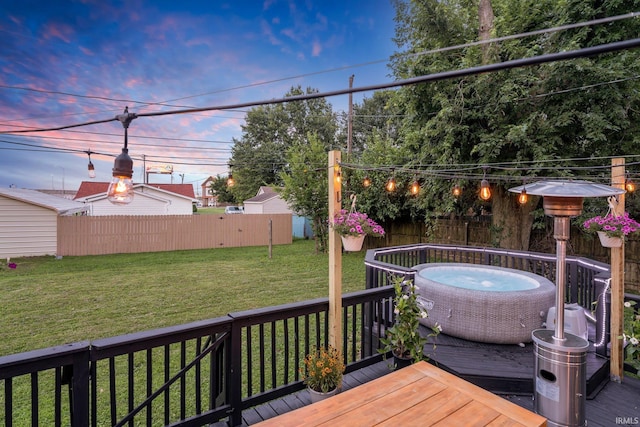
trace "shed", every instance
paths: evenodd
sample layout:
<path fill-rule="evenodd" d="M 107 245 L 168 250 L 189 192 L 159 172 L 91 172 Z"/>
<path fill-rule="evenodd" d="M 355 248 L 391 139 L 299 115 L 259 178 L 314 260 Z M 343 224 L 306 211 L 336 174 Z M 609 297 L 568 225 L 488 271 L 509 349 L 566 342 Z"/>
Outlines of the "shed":
<path fill-rule="evenodd" d="M 193 205 L 196 201 L 192 184 L 145 184 L 141 183 L 133 185 L 134 193 L 133 201 L 126 205 L 115 205 L 109 202 L 107 198 L 108 182 L 91 182 L 83 181 L 74 199 L 89 205 L 88 215 L 93 216 L 124 215 L 193 215 Z"/>
<path fill-rule="evenodd" d="M 51 255 L 55 255 L 57 250 L 57 216 L 84 214 L 88 207 L 82 203 L 32 190 L 12 188 L 0 188 L 0 258 Z"/>
<path fill-rule="evenodd" d="M 265 186 L 261 186 L 258 191 L 256 196 L 253 197 L 244 201 L 244 214 L 257 214 L 280 213 L 293 213 L 283 198 L 271 187 Z"/>
<path fill-rule="evenodd" d="M 244 201 L 244 213 L 249 214 L 292 213 L 292 229 L 293 237 L 304 238 L 309 238 L 313 237 L 313 232 L 308 218 L 299 216 L 290 208 L 285 200 L 272 187 L 266 186 L 261 186 L 257 193 L 257 195 Z"/>

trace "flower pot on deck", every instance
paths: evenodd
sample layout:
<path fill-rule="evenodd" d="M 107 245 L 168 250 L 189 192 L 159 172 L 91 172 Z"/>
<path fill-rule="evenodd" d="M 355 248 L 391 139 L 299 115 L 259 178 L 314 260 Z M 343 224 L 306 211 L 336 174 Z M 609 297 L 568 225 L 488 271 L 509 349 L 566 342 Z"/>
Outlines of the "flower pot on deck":
<path fill-rule="evenodd" d="M 325 393 L 313 390 L 309 386 L 308 389 L 310 395 L 311 403 L 315 403 L 323 400 L 335 395 L 337 392 L 337 388 Z"/>

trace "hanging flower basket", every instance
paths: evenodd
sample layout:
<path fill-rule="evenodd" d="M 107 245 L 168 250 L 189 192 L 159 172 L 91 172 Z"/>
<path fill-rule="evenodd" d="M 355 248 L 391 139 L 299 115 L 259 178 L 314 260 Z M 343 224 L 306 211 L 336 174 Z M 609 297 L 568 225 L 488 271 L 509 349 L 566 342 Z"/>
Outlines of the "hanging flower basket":
<path fill-rule="evenodd" d="M 602 246 L 608 248 L 614 248 L 621 247 L 622 245 L 622 238 L 609 236 L 606 233 L 602 231 L 598 231 L 597 233 L 600 240 Z"/>
<path fill-rule="evenodd" d="M 365 234 L 361 235 L 355 236 L 346 235 L 348 236 L 343 235 L 341 238 L 344 250 L 350 252 L 356 252 L 361 250 L 364 242 Z"/>
<path fill-rule="evenodd" d="M 612 248 L 622 246 L 622 242 L 627 236 L 640 232 L 640 224 L 631 218 L 627 212 L 622 215 L 617 216 L 612 214 L 611 210 L 604 216 L 597 216 L 587 220 L 582 224 L 586 232 L 597 232 L 601 243 L 603 247 Z"/>

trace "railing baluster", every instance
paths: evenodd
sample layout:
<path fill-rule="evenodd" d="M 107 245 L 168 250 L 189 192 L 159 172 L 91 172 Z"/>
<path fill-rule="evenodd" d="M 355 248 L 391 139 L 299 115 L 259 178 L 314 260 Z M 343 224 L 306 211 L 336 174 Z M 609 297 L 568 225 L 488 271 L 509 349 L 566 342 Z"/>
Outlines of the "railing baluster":
<path fill-rule="evenodd" d="M 109 377 L 110 399 L 110 407 L 111 425 L 115 425 L 117 421 L 117 415 L 116 386 L 115 365 L 115 361 L 114 357 L 109 357 Z"/>
<path fill-rule="evenodd" d="M 170 373 L 170 365 L 171 361 L 170 350 L 170 344 L 166 344 L 163 349 L 164 351 L 164 383 L 168 382 L 171 376 Z M 167 425 L 170 423 L 170 415 L 171 411 L 170 404 L 170 391 L 168 387 L 163 393 L 164 407 L 164 424 Z"/>
<path fill-rule="evenodd" d="M 180 413 L 181 419 L 186 419 L 186 376 L 182 375 L 180 378 Z M 186 341 L 181 341 L 180 346 L 180 369 L 182 370 L 186 365 Z"/>
<path fill-rule="evenodd" d="M 201 378 L 202 374 L 202 365 L 199 361 L 195 367 L 195 376 L 194 380 L 195 394 L 195 414 L 202 414 L 202 382 Z M 196 340 L 196 345 L 195 354 L 198 355 L 202 352 L 202 338 L 198 337 Z M 212 388 L 213 383 L 209 384 Z"/>
<path fill-rule="evenodd" d="M 147 349 L 146 354 L 146 396 L 147 398 L 151 396 L 153 392 L 153 364 L 152 349 Z M 146 409 L 147 426 L 152 426 L 152 403 Z"/>
<path fill-rule="evenodd" d="M 54 395 L 54 422 L 55 426 L 62 426 L 62 416 L 61 412 L 62 400 L 62 367 L 56 367 L 54 375 L 55 377 L 54 384 L 55 382 Z"/>
<path fill-rule="evenodd" d="M 265 373 L 266 366 L 265 365 L 265 339 L 264 335 L 265 333 L 264 329 L 264 325 L 262 322 L 259 326 L 259 357 L 260 379 L 260 386 L 259 388 L 260 392 L 264 392 L 266 387 L 265 382 L 266 382 Z"/>
<path fill-rule="evenodd" d="M 271 322 L 271 328 L 270 332 L 271 338 L 271 385 L 272 389 L 277 387 L 277 369 L 276 336 L 276 322 Z"/>
<path fill-rule="evenodd" d="M 32 420 L 32 426 L 37 427 L 39 424 L 39 413 L 38 384 L 38 372 L 30 374 L 31 380 L 31 390 Z"/>

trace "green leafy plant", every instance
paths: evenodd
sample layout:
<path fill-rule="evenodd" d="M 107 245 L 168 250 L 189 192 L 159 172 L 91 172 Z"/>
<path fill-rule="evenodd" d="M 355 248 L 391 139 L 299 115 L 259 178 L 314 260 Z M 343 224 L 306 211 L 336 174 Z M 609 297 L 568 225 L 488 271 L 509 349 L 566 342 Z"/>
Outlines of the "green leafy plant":
<path fill-rule="evenodd" d="M 424 346 L 428 343 L 428 338 L 437 336 L 441 330 L 439 325 L 435 325 L 427 336 L 422 336 L 419 331 L 419 319 L 428 317 L 428 311 L 420 304 L 416 293 L 419 288 L 410 280 L 405 280 L 401 277 L 395 277 L 393 283 L 395 291 L 394 302 L 394 307 L 395 321 L 394 325 L 386 329 L 385 336 L 379 340 L 383 345 L 379 352 L 386 353 L 391 351 L 394 356 L 402 358 L 409 358 L 416 362 L 425 359 L 424 350 Z"/>
<path fill-rule="evenodd" d="M 615 216 L 611 214 L 608 214 L 604 216 L 596 216 L 583 222 L 583 227 L 586 232 L 595 233 L 599 231 L 604 232 L 607 236 L 612 237 L 624 238 L 630 234 L 640 231 L 640 224 L 628 216 L 630 215 L 626 212 L 621 216 Z"/>
<path fill-rule="evenodd" d="M 341 353 L 336 349 L 329 345 L 328 348 L 319 348 L 307 355 L 304 360 L 304 366 L 300 370 L 303 377 L 304 384 L 315 391 L 319 392 L 326 393 L 341 386 L 343 375 L 345 368 Z"/>
<path fill-rule="evenodd" d="M 376 237 L 383 237 L 385 233 L 384 228 L 377 223 L 365 213 L 357 212 L 350 212 L 344 209 L 335 215 L 331 224 L 331 227 L 342 236 L 349 236 L 370 235 Z"/>
<path fill-rule="evenodd" d="M 636 312 L 634 307 L 637 303 L 634 301 L 626 301 L 624 304 L 624 332 L 620 339 L 624 339 L 627 343 L 625 350 L 625 361 L 636 369 L 637 372 L 640 373 L 640 315 Z"/>

